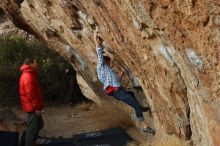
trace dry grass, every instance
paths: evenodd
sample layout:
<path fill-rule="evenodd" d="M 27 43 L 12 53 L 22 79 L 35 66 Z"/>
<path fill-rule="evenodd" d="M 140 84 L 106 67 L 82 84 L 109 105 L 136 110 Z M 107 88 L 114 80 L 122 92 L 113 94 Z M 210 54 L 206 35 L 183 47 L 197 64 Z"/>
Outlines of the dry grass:
<path fill-rule="evenodd" d="M 189 146 L 190 145 L 189 142 L 182 139 L 180 139 L 174 136 L 169 136 L 169 139 L 165 140 L 161 139 L 160 141 L 155 142 L 155 145 L 160 146 Z"/>
<path fill-rule="evenodd" d="M 80 110 L 85 111 L 90 111 L 92 114 L 90 118 L 93 118 L 100 127 L 102 127 L 102 129 L 114 128 L 115 127 L 120 127 L 124 129 L 127 129 L 136 125 L 134 123 L 126 112 L 119 108 L 115 105 L 110 104 L 106 103 L 104 105 L 100 106 L 93 104 L 81 103 L 78 107 Z M 142 139 L 141 141 L 136 141 L 128 143 L 128 145 L 126 146 L 189 146 L 189 142 L 185 141 L 174 136 L 162 135 L 163 136 L 156 135 L 154 138 L 153 136 L 151 140 Z"/>
<path fill-rule="evenodd" d="M 45 127 L 41 132 L 41 136 L 49 137 L 53 136 L 57 137 L 61 135 L 65 137 L 69 137 L 75 134 L 94 131 L 100 130 L 117 127 L 120 127 L 126 130 L 136 141 L 128 144 L 128 146 L 189 146 L 189 142 L 180 139 L 174 136 L 161 135 L 157 135 L 153 137 L 144 136 L 140 133 L 138 129 L 136 129 L 133 122 L 128 114 L 116 106 L 109 102 L 101 106 L 101 107 L 95 104 L 83 103 L 73 107 L 60 106 L 50 107 L 45 108 L 44 118 L 45 122 Z M 3 114 L 0 112 L 0 129 L 2 128 L 2 130 L 5 128 L 9 129 L 10 128 L 17 131 L 22 131 L 25 126 L 23 123 L 15 123 L 11 122 L 6 125 L 5 124 L 6 121 L 2 120 L 1 119 L 5 118 L 10 119 L 15 117 L 13 115 L 9 116 L 10 112 L 6 111 L 7 114 Z M 21 111 L 15 111 L 18 113 L 24 113 Z M 53 115 L 56 113 L 56 116 Z"/>
<path fill-rule="evenodd" d="M 101 124 L 100 126 L 104 128 L 109 128 L 120 127 L 124 129 L 126 129 L 131 126 L 135 126 L 134 125 L 133 121 L 132 121 L 127 113 L 121 109 L 119 108 L 115 105 L 108 103 L 110 104 L 105 104 L 101 106 L 99 106 L 96 104 L 81 103 L 78 107 L 80 110 L 85 111 L 90 110 L 92 111 L 92 115 L 91 117 L 97 122 Z"/>
<path fill-rule="evenodd" d="M 89 111 L 91 107 L 92 104 L 84 102 L 80 103 L 76 108 L 77 108 L 82 111 Z"/>
<path fill-rule="evenodd" d="M 157 137 L 153 141 L 149 143 L 149 141 L 144 141 L 140 143 L 142 144 L 136 145 L 132 144 L 128 144 L 128 146 L 190 146 L 189 141 L 186 141 L 182 139 L 180 139 L 173 135 L 173 136 Z"/>

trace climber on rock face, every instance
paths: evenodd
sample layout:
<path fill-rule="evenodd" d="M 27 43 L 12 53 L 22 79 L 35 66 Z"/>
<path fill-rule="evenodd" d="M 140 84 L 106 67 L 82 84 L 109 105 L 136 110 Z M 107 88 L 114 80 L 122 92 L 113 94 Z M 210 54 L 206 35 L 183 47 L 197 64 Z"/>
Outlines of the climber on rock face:
<path fill-rule="evenodd" d="M 94 35 L 94 39 L 96 44 L 96 48 L 98 56 L 97 72 L 99 80 L 103 83 L 104 87 L 104 91 L 109 95 L 114 97 L 117 100 L 123 101 L 124 102 L 133 108 L 135 111 L 136 116 L 141 128 L 143 132 L 148 133 L 155 134 L 155 130 L 151 128 L 146 124 L 144 120 L 143 113 L 141 112 L 145 112 L 149 110 L 149 108 L 147 107 L 142 107 L 134 96 L 128 92 L 122 87 L 118 77 L 115 73 L 110 66 L 111 62 L 111 58 L 107 56 L 103 56 L 103 48 L 101 39 L 98 34 L 98 32 L 95 32 Z M 123 72 L 121 72 L 120 79 L 123 75 Z"/>

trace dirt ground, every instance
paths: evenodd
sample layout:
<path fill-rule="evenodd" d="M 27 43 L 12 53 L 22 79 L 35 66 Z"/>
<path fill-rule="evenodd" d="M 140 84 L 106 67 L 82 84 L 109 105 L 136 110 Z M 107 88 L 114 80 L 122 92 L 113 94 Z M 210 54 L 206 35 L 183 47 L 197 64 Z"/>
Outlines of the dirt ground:
<path fill-rule="evenodd" d="M 40 135 L 42 136 L 49 137 L 53 136 L 57 137 L 61 136 L 66 137 L 72 137 L 72 135 L 81 133 L 90 132 L 107 129 L 109 128 L 120 127 L 124 129 L 130 136 L 136 140 L 137 141 L 130 144 L 135 146 L 141 144 L 141 140 L 142 141 L 147 138 L 146 137 L 142 135 L 138 129 L 134 126 L 134 122 L 130 120 L 129 116 L 123 111 L 119 109 L 116 107 L 109 106 L 105 106 L 105 108 L 92 104 L 81 103 L 81 104 L 73 106 L 73 107 L 68 106 L 54 107 L 49 107 L 44 110 L 45 128 L 41 131 Z"/>
<path fill-rule="evenodd" d="M 87 132 L 91 132 L 99 130 L 102 130 L 115 127 L 120 127 L 131 133 L 135 133 L 138 134 L 138 129 L 134 127 L 134 123 L 130 119 L 126 113 L 116 107 L 109 106 L 105 106 L 105 108 L 99 106 L 95 104 L 89 103 L 81 103 L 73 106 L 67 105 L 50 105 L 45 107 L 43 111 L 44 127 L 40 132 L 39 136 L 46 137 L 59 137 L 61 136 L 66 138 L 71 137 L 76 134 Z M 11 131 L 17 131 L 21 133 L 25 128 L 26 114 L 22 110 L 20 106 L 12 107 L 0 106 L 0 130 Z"/>
<path fill-rule="evenodd" d="M 135 141 L 127 145 L 130 146 L 156 146 L 154 145 L 161 146 L 188 146 L 184 143 L 177 142 L 175 138 L 170 138 L 174 144 L 170 144 L 170 142 L 163 144 L 155 144 L 155 137 L 141 133 L 135 125 L 135 124 L 126 113 L 116 107 L 109 105 L 104 106 L 105 108 L 99 106 L 95 104 L 87 103 L 81 103 L 76 105 L 71 106 L 67 105 L 51 105 L 45 107 L 43 113 L 43 117 L 45 124 L 43 129 L 41 130 L 39 135 L 45 137 L 59 137 L 61 136 L 66 138 L 71 137 L 76 134 L 87 132 L 93 132 L 98 130 L 102 130 L 110 128 L 119 127 L 123 128 Z M 26 114 L 22 112 L 20 105 L 12 108 L 13 107 L 8 107 L 0 106 L 0 130 L 13 131 L 17 131 L 21 133 L 25 128 L 25 124 Z"/>

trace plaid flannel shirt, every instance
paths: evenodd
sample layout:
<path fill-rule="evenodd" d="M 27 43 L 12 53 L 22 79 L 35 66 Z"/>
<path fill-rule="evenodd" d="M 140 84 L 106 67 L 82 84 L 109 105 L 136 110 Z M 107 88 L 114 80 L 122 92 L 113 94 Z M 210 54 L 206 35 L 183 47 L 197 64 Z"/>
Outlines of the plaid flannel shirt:
<path fill-rule="evenodd" d="M 98 56 L 97 72 L 99 80 L 103 83 L 104 86 L 103 87 L 104 92 L 108 86 L 116 87 L 120 87 L 121 85 L 121 84 L 118 79 L 117 75 L 115 73 L 108 65 L 104 63 L 103 58 L 103 46 L 100 46 L 96 47 L 96 48 Z"/>

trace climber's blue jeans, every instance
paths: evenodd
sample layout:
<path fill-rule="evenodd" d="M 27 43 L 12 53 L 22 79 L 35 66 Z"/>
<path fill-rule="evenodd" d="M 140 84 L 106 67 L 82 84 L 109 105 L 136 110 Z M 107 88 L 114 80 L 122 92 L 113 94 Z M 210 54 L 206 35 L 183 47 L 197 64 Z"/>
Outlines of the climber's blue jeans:
<path fill-rule="evenodd" d="M 143 121 L 144 119 L 142 112 L 142 108 L 141 106 L 135 97 L 130 94 L 121 87 L 120 88 L 112 93 L 111 96 L 113 96 L 115 99 L 120 100 L 131 106 L 135 111 L 136 116 L 138 121 Z"/>

